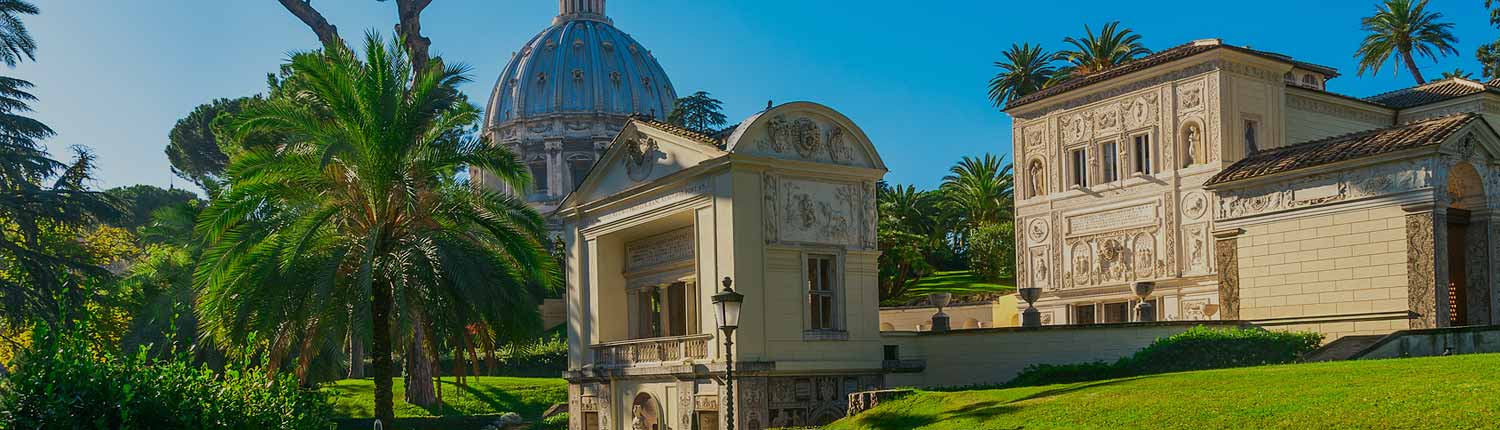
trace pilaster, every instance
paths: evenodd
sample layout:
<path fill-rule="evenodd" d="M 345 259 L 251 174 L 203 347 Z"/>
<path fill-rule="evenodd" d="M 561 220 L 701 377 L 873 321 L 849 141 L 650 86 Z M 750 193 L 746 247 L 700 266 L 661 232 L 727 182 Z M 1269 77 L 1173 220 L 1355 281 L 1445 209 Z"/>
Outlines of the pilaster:
<path fill-rule="evenodd" d="M 1448 291 L 1446 207 L 1429 202 L 1403 206 L 1406 212 L 1407 266 L 1409 314 L 1410 328 L 1419 329 L 1447 326 L 1449 320 Z"/>
<path fill-rule="evenodd" d="M 1215 242 L 1215 259 L 1219 283 L 1219 292 L 1220 320 L 1236 320 L 1240 318 L 1240 288 L 1238 250 L 1238 237 L 1244 233 L 1244 229 L 1234 229 L 1214 232 Z"/>

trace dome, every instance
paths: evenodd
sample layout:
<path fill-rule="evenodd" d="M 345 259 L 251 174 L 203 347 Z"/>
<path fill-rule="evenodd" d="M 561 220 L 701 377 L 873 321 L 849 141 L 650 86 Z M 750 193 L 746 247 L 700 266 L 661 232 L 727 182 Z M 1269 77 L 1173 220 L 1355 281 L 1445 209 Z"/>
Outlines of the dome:
<path fill-rule="evenodd" d="M 664 119 L 676 100 L 676 94 L 665 72 L 650 52 L 625 33 L 616 28 L 604 13 L 604 0 L 560 0 L 561 12 L 550 27 L 540 32 L 511 57 L 495 85 L 486 110 L 486 127 L 493 127 L 512 122 L 564 113 L 603 116 L 626 116 L 642 113 Z"/>

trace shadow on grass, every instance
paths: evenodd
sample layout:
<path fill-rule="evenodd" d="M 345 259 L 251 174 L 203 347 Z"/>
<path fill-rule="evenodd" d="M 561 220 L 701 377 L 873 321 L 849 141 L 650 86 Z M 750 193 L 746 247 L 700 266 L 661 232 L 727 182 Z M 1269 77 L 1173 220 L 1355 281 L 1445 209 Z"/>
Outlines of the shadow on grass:
<path fill-rule="evenodd" d="M 877 430 L 905 430 L 917 428 L 940 422 L 952 420 L 964 420 L 982 423 L 1004 415 L 1017 412 L 1025 408 L 1021 402 L 1059 396 L 1079 391 L 1152 377 L 1151 375 L 1075 384 L 1044 390 L 1006 401 L 983 401 L 960 405 L 956 410 L 931 413 L 922 413 L 911 409 L 895 410 L 888 408 L 866 412 L 855 417 L 854 422 L 862 427 Z M 987 428 L 1006 428 L 1019 429 L 1025 426 Z"/>

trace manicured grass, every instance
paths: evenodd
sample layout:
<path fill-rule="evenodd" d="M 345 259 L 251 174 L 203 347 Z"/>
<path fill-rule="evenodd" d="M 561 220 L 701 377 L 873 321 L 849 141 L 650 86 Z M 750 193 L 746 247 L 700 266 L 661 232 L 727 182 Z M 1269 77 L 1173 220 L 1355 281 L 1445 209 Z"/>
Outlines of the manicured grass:
<path fill-rule="evenodd" d="M 1008 284 L 994 283 L 983 280 L 970 271 L 966 270 L 937 272 L 927 277 L 921 279 L 906 292 L 906 298 L 915 298 L 924 296 L 931 293 L 950 292 L 956 295 L 963 294 L 992 292 L 1009 293 L 1015 291 L 1015 286 Z"/>
<path fill-rule="evenodd" d="M 1282 365 L 1154 375 L 1113 380 L 1024 388 L 942 392 L 923 391 L 833 424 L 830 429 L 1107 429 L 1130 428 L 1157 429 L 1313 429 L 1382 429 L 1493 428 L 1500 413 L 1500 377 L 1496 377 L 1500 354 Z"/>
<path fill-rule="evenodd" d="M 516 412 L 528 420 L 536 420 L 551 405 L 567 401 L 567 383 L 559 378 L 487 377 L 469 377 L 467 387 L 459 386 L 449 377 L 442 380 L 443 407 L 429 409 L 403 402 L 404 386 L 400 378 L 394 380 L 395 413 L 399 417 L 411 417 L 490 414 Z M 374 386 L 372 379 L 346 379 L 326 385 L 324 389 L 331 392 L 336 414 L 343 417 L 365 418 L 374 416 L 373 396 Z"/>

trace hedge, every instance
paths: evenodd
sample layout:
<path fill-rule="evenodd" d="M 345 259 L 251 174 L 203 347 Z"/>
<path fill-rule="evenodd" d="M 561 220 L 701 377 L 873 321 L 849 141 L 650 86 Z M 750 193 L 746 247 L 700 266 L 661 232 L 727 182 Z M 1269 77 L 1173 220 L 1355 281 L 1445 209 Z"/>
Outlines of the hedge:
<path fill-rule="evenodd" d="M 1269 331 L 1258 328 L 1212 328 L 1197 326 L 1181 333 L 1158 339 L 1140 351 L 1111 363 L 1102 361 L 1062 365 L 1032 364 L 1003 386 L 1014 387 L 1080 382 L 1173 372 L 1290 363 L 1319 347 L 1323 338 L 1322 334 L 1311 332 L 1287 332 Z"/>

